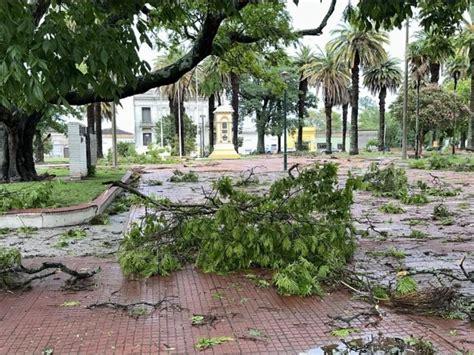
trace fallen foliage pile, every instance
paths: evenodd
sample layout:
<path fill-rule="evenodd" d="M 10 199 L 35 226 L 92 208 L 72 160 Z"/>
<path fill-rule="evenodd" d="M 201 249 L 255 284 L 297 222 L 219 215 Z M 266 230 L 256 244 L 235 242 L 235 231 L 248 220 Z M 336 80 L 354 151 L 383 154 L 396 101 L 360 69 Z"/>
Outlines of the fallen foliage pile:
<path fill-rule="evenodd" d="M 205 203 L 191 205 L 173 203 L 165 199 L 157 200 L 145 196 L 148 212 L 140 224 L 134 224 L 124 239 L 119 252 L 120 265 L 126 274 L 134 273 L 146 276 L 157 275 L 167 275 L 187 263 L 194 263 L 205 272 L 227 272 L 255 267 L 269 268 L 274 270 L 273 282 L 282 294 L 310 295 L 321 293 L 320 282 L 344 266 L 355 250 L 354 231 L 350 209 L 353 201 L 353 191 L 358 181 L 349 176 L 344 188 L 338 187 L 337 168 L 335 164 L 324 164 L 302 170 L 296 177 L 292 175 L 273 182 L 267 194 L 258 196 L 237 188 L 229 177 L 223 177 L 214 183 L 212 191 L 204 194 Z"/>

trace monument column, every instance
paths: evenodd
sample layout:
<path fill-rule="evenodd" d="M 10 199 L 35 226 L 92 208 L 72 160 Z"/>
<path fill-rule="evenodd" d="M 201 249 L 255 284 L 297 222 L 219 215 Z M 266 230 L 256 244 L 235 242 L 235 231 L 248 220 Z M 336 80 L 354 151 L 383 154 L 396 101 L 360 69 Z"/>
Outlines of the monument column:
<path fill-rule="evenodd" d="M 233 132 L 232 131 L 232 116 L 233 110 L 230 105 L 220 105 L 214 112 L 214 127 L 216 135 L 216 138 L 213 152 L 209 155 L 209 159 L 239 159 L 240 155 L 236 152 L 232 143 Z"/>

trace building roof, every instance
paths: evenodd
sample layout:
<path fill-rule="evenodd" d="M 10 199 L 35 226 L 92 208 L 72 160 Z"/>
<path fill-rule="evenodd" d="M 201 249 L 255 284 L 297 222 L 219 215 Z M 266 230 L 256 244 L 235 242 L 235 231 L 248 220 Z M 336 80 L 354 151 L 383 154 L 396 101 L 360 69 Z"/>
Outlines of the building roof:
<path fill-rule="evenodd" d="M 133 137 L 133 133 L 128 132 L 117 128 L 116 131 L 117 135 L 128 135 Z M 103 135 L 112 135 L 112 129 L 110 128 L 105 128 L 107 129 L 103 129 L 102 132 Z"/>
<path fill-rule="evenodd" d="M 214 113 L 233 113 L 234 111 L 231 105 L 221 105 L 215 109 Z"/>

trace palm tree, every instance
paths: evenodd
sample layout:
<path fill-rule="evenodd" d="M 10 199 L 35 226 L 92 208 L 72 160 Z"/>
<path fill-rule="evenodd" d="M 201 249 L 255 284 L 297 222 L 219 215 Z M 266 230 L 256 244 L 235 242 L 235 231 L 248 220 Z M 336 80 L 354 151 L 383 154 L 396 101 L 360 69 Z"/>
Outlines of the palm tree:
<path fill-rule="evenodd" d="M 374 65 L 382 61 L 387 56 L 383 46 L 384 44 L 388 44 L 388 37 L 386 33 L 372 30 L 368 31 L 363 31 L 354 23 L 350 25 L 343 25 L 331 33 L 337 37 L 329 42 L 329 48 L 336 53 L 336 59 L 350 68 L 351 68 L 352 85 L 351 96 L 351 134 L 350 155 L 358 154 L 358 111 L 359 89 L 359 75 L 360 65 L 364 68 Z"/>
<path fill-rule="evenodd" d="M 346 88 L 346 92 L 343 99 L 342 104 L 342 152 L 346 152 L 346 145 L 347 127 L 348 107 L 349 107 L 351 95 L 351 90 L 350 85 Z"/>
<path fill-rule="evenodd" d="M 320 48 L 320 53 L 317 54 L 312 61 L 304 66 L 304 78 L 308 79 L 309 85 L 316 87 L 317 90 L 321 89 L 323 96 L 325 108 L 326 122 L 326 154 L 332 154 L 332 110 L 333 106 L 341 104 L 346 96 L 348 84 L 350 80 L 349 74 L 344 64 L 337 61 L 337 56 L 331 49 L 327 48 L 325 54 Z"/>
<path fill-rule="evenodd" d="M 415 157 L 418 158 L 421 156 L 422 139 L 423 133 L 419 129 L 419 123 L 420 89 L 423 82 L 427 80 L 428 73 L 431 73 L 431 79 L 433 78 L 429 63 L 430 63 L 430 59 L 425 50 L 423 43 L 419 41 L 411 43 L 408 50 L 408 59 L 410 66 L 411 75 L 415 83 L 416 91 L 416 105 L 415 128 Z"/>
<path fill-rule="evenodd" d="M 181 151 L 184 156 L 185 154 L 185 131 L 184 116 L 185 112 L 184 103 L 186 96 L 193 94 L 195 89 L 194 85 L 191 85 L 194 73 L 197 68 L 183 75 L 179 80 L 172 84 L 161 87 L 157 89 L 161 94 L 168 97 L 170 110 L 170 115 L 175 119 L 175 132 L 176 136 L 181 135 Z M 174 62 L 183 56 L 184 52 L 183 48 L 178 47 L 172 50 L 165 56 L 158 57 L 155 62 L 155 69 L 164 67 Z"/>
<path fill-rule="evenodd" d="M 308 78 L 305 77 L 304 70 L 304 66 L 314 60 L 314 55 L 310 48 L 306 46 L 301 46 L 299 51 L 294 59 L 294 64 L 298 68 L 300 76 L 299 80 L 298 99 L 297 107 L 298 111 L 298 124 L 297 143 L 296 147 L 299 151 L 303 149 L 303 131 L 304 119 L 307 113 L 306 108 L 306 98 L 308 91 Z"/>
<path fill-rule="evenodd" d="M 364 73 L 364 84 L 374 96 L 378 94 L 379 98 L 379 130 L 378 134 L 379 148 L 378 146 L 379 151 L 383 151 L 385 148 L 385 103 L 386 96 L 388 91 L 395 93 L 402 81 L 402 73 L 400 67 L 400 60 L 395 58 L 390 58 L 374 66 L 367 69 Z"/>
<path fill-rule="evenodd" d="M 103 158 L 102 129 L 102 121 L 104 118 L 109 121 L 112 119 L 112 106 L 110 102 L 103 102 L 99 103 L 94 103 L 94 112 L 95 128 L 97 147 L 97 158 Z"/>
<path fill-rule="evenodd" d="M 440 36 L 432 32 L 422 31 L 416 33 L 416 41 L 411 44 L 416 46 L 418 51 L 424 54 L 428 58 L 428 62 L 430 77 L 430 83 L 435 84 L 439 83 L 441 63 L 447 60 L 451 56 L 453 55 L 453 44 L 451 39 L 446 37 Z"/>
<path fill-rule="evenodd" d="M 469 13 L 469 19 L 464 19 L 464 23 L 465 25 L 459 39 L 461 46 L 462 50 L 460 54 L 469 59 L 469 67 L 471 83 L 470 94 L 470 105 L 471 117 L 469 121 L 468 138 L 468 147 L 470 150 L 474 150 L 474 3 L 471 2 Z"/>
<path fill-rule="evenodd" d="M 453 81 L 453 91 L 456 92 L 458 83 L 461 78 L 465 77 L 468 71 L 469 67 L 465 57 L 460 55 L 458 55 L 451 58 L 446 64 L 446 70 Z M 456 139 L 457 131 L 457 127 L 456 116 L 453 122 L 452 147 L 452 154 L 455 154 Z M 461 132 L 461 148 L 465 148 L 465 132 Z"/>
<path fill-rule="evenodd" d="M 210 152 L 212 152 L 214 144 L 214 115 L 216 96 L 219 97 L 224 90 L 230 86 L 230 77 L 228 72 L 224 68 L 224 66 L 220 57 L 214 56 L 210 56 L 200 65 L 203 78 L 200 82 L 201 83 L 199 89 L 203 95 L 208 96 L 208 107 L 209 129 L 209 144 Z"/>

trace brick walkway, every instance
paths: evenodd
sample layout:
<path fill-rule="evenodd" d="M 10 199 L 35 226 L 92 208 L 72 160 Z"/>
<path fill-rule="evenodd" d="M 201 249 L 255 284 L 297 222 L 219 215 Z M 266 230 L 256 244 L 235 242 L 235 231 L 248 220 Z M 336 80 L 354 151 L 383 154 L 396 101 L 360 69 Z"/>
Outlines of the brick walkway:
<path fill-rule="evenodd" d="M 216 354 L 257 353 L 294 354 L 309 351 L 320 346 L 339 342 L 329 332 L 345 324 L 331 322 L 330 316 L 349 316 L 367 309 L 367 304 L 353 299 L 344 290 L 326 294 L 324 298 L 313 297 L 307 298 L 279 296 L 274 289 L 261 289 L 245 276 L 245 272 L 224 276 L 204 273 L 189 267 L 166 278 L 156 277 L 145 280 L 134 280 L 124 278 L 114 258 L 67 257 L 55 259 L 71 267 L 92 269 L 100 266 L 102 270 L 95 278 L 95 286 L 90 290 L 73 292 L 61 290 L 65 277 L 59 274 L 57 278 L 35 282 L 31 291 L 16 293 L 0 293 L 0 354 L 38 354 L 46 350 L 53 350 L 55 354 L 73 353 L 96 354 L 168 353 L 175 354 L 193 353 L 195 344 L 199 339 L 217 336 L 231 336 L 234 340 L 203 351 Z M 407 337 L 413 335 L 431 340 L 439 353 L 452 354 L 459 350 L 474 350 L 474 333 L 470 325 L 462 322 L 396 314 L 384 308 L 382 320 L 376 325 L 370 322 L 375 319 L 355 321 L 350 325 L 361 330 L 355 337 L 365 337 L 381 333 L 385 336 Z M 281 168 L 281 159 L 269 158 L 265 160 L 248 160 L 190 167 L 194 170 L 206 171 L 213 175 L 226 171 L 239 172 L 254 166 L 262 166 L 270 178 Z M 147 315 L 133 316 L 121 311 L 101 308 L 87 309 L 89 305 L 99 302 L 131 303 L 141 301 L 156 302 L 167 299 L 157 310 Z M 178 198 L 193 199 L 201 193 L 199 188 L 186 187 L 180 191 L 164 186 L 155 188 L 165 195 L 172 193 Z M 197 327 L 191 324 L 193 314 L 212 316 L 215 322 Z M 144 179 L 169 176 L 172 170 L 160 169 L 145 175 Z M 78 301 L 79 305 L 71 307 L 62 306 L 65 302 Z M 249 337 L 249 329 L 256 329 L 253 333 L 261 334 L 258 338 Z M 25 262 L 36 265 L 43 259 L 36 258 Z M 362 162 L 351 162 L 351 167 L 367 165 Z M 291 159 L 290 164 L 296 162 L 305 163 L 306 159 Z M 451 329 L 456 329 L 456 335 L 450 334 Z M 152 192 L 143 187 L 144 192 Z"/>
<path fill-rule="evenodd" d="M 100 354 L 105 353 L 190 353 L 194 351 L 194 345 L 199 338 L 215 336 L 231 336 L 236 340 L 205 351 L 220 354 L 249 353 L 300 353 L 325 344 L 335 343 L 338 339 L 328 334 L 336 325 L 330 325 L 328 315 L 349 315 L 367 308 L 367 304 L 352 300 L 347 293 L 340 291 L 326 295 L 323 299 L 317 297 L 305 298 L 279 296 L 273 289 L 260 289 L 242 273 L 225 276 L 204 274 L 189 267 L 166 278 L 156 277 L 141 281 L 124 279 L 116 262 L 112 259 L 70 258 L 62 261 L 76 267 L 101 267 L 102 271 L 96 278 L 97 286 L 91 291 L 68 292 L 60 290 L 64 278 L 35 283 L 32 291 L 15 294 L 4 293 L 0 295 L 0 354 L 27 353 L 40 353 L 47 349 L 53 349 L 55 354 L 72 353 Z M 431 339 L 440 353 L 455 353 L 457 346 L 448 339 L 446 322 L 438 322 L 438 327 L 425 320 L 421 322 L 405 316 L 384 311 L 383 320 L 375 327 L 367 325 L 368 321 L 354 322 L 353 327 L 359 327 L 362 331 L 357 337 L 381 332 L 385 335 L 405 337 L 412 335 Z M 121 311 L 98 308 L 92 310 L 84 308 L 92 303 L 110 301 L 124 303 L 143 301 L 156 302 L 167 297 L 169 301 L 153 313 L 136 319 Z M 192 326 L 191 321 L 193 314 L 214 315 L 217 319 L 212 325 Z M 257 329 L 262 335 L 261 339 L 246 339 L 249 328 Z M 63 302 L 80 301 L 80 307 L 62 307 Z"/>

